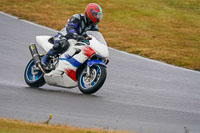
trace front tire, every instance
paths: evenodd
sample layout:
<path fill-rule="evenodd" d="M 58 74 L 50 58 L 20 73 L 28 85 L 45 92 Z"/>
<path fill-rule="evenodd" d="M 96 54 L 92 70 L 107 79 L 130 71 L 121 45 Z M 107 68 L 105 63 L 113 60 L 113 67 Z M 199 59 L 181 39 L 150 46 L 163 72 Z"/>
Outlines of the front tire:
<path fill-rule="evenodd" d="M 101 88 L 105 81 L 107 75 L 106 68 L 104 66 L 100 65 L 94 65 L 90 67 L 91 75 L 89 78 L 87 75 L 87 70 L 86 66 L 85 68 L 81 70 L 80 75 L 78 78 L 78 86 L 81 92 L 85 94 L 91 94 L 96 92 Z"/>
<path fill-rule="evenodd" d="M 42 76 L 44 76 L 42 72 L 35 64 L 32 58 L 27 65 L 25 69 L 24 76 L 25 81 L 27 84 L 28 85 L 31 87 L 40 87 L 44 85 L 45 83 L 44 77 Z"/>

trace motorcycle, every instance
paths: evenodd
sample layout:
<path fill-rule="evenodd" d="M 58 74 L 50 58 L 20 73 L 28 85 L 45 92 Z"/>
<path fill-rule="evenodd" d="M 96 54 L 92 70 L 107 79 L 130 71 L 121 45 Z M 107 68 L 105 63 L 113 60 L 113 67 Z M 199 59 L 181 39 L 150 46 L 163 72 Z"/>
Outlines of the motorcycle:
<path fill-rule="evenodd" d="M 109 53 L 107 45 L 103 37 L 100 32 L 94 31 L 87 32 L 89 39 L 86 39 L 83 41 L 78 42 L 74 39 L 69 39 L 70 46 L 67 51 L 60 55 L 56 57 L 52 56 L 47 67 L 44 67 L 41 63 L 41 58 L 44 54 L 43 55 L 39 54 L 37 48 L 35 44 L 30 44 L 29 47 L 30 53 L 31 51 L 32 58 L 27 65 L 25 69 L 24 76 L 25 82 L 31 87 L 41 87 L 46 83 L 51 86 L 55 86 L 67 88 L 71 88 L 78 87 L 81 92 L 85 94 L 92 94 L 96 92 L 101 88 L 105 81 L 107 75 L 106 66 L 109 61 Z M 36 41 L 39 46 L 46 52 L 50 50 L 53 46 L 53 36 L 36 36 Z"/>

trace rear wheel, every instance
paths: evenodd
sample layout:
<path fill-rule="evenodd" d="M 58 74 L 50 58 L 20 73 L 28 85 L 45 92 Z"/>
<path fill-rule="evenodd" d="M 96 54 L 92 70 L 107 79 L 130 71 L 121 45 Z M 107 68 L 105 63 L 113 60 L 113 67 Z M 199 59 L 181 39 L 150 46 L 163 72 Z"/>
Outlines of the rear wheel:
<path fill-rule="evenodd" d="M 104 83 L 107 75 L 106 68 L 104 66 L 98 65 L 94 65 L 90 67 L 90 74 L 91 72 L 90 76 L 87 76 L 87 67 L 86 67 L 80 72 L 80 76 L 78 78 L 78 86 L 81 92 L 85 94 L 90 94 L 94 93 L 100 89 Z"/>
<path fill-rule="evenodd" d="M 44 85 L 45 83 L 45 82 L 42 71 L 36 66 L 32 58 L 27 65 L 25 69 L 24 76 L 25 82 L 31 87 L 40 87 Z"/>

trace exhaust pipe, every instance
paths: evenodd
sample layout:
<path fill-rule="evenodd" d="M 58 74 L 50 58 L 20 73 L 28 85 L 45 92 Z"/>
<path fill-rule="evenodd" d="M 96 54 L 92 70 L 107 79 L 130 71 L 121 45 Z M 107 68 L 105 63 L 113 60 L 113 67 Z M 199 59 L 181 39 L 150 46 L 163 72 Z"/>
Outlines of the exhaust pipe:
<path fill-rule="evenodd" d="M 40 56 L 39 55 L 35 44 L 31 44 L 30 43 L 29 48 L 30 51 L 34 62 L 39 68 L 43 73 L 46 73 L 42 66 L 41 67 L 41 63 Z"/>

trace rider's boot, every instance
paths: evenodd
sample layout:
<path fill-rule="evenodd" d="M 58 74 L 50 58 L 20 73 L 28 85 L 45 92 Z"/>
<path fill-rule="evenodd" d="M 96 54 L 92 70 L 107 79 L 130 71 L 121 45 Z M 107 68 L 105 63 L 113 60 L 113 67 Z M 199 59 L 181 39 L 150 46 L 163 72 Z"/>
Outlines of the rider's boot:
<path fill-rule="evenodd" d="M 51 58 L 50 56 L 54 56 L 55 55 L 52 49 L 50 49 L 47 53 L 47 54 L 42 57 L 41 60 L 41 64 L 46 67 L 48 66 L 48 63 Z"/>

